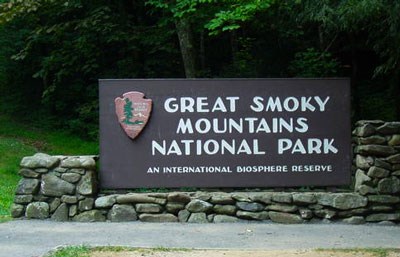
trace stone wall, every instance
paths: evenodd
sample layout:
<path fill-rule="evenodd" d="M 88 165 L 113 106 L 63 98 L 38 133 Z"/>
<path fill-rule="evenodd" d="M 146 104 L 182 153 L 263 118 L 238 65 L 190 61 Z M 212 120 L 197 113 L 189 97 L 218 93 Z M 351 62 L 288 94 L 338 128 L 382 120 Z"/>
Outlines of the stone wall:
<path fill-rule="evenodd" d="M 23 177 L 19 182 L 13 204 L 11 208 L 11 213 L 13 217 L 17 217 L 36 218 L 40 219 L 51 218 L 58 221 L 63 221 L 72 219 L 80 213 L 94 209 L 93 208 L 97 193 L 96 162 L 94 156 L 50 156 L 46 154 L 39 153 L 29 157 L 24 157 L 20 163 L 21 169 L 18 173 Z"/>
<path fill-rule="evenodd" d="M 192 222 L 196 223 L 217 222 L 235 222 L 243 220 L 269 221 L 283 223 L 325 222 L 338 221 L 354 224 L 361 224 L 367 222 L 400 223 L 400 122 L 385 123 L 381 121 L 359 121 L 353 133 L 355 146 L 354 164 L 356 167 L 354 192 L 335 193 L 323 192 L 275 192 L 271 191 L 243 192 L 185 192 L 149 193 L 97 194 L 96 163 L 94 156 L 51 156 L 41 153 L 22 159 L 20 174 L 22 178 L 18 185 L 12 211 L 12 217 L 19 218 L 52 219 L 58 221 L 107 221 L 115 222 L 140 220 L 146 222 Z"/>

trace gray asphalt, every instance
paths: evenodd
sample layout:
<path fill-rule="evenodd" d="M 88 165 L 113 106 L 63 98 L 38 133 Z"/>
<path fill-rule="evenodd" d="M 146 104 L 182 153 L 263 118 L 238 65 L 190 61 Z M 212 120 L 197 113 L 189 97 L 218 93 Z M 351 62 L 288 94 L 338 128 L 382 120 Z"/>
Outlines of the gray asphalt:
<path fill-rule="evenodd" d="M 192 248 L 201 249 L 259 249 L 267 250 L 331 248 L 378 247 L 400 248 L 400 226 L 360 225 L 325 224 L 284 225 L 268 223 L 240 223 L 206 224 L 152 223 L 131 222 L 127 223 L 64 223 L 48 221 L 26 220 L 20 220 L 0 224 L 0 257 L 14 257 L 41 256 L 58 246 L 65 245 L 112 246 Z"/>

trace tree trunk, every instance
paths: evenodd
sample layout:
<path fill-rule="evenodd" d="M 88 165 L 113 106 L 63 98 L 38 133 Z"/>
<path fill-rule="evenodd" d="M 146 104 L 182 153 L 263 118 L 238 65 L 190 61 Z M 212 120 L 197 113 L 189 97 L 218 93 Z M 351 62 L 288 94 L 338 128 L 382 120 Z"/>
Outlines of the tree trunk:
<path fill-rule="evenodd" d="M 358 91 L 357 86 L 358 88 L 358 66 L 356 49 L 354 36 L 351 32 L 349 35 L 351 50 L 351 66 L 352 70 L 351 79 L 351 87 L 352 95 L 353 109 L 354 113 L 352 118 L 356 120 L 360 119 L 360 105 L 359 96 L 357 92 Z"/>
<path fill-rule="evenodd" d="M 239 47 L 238 39 L 236 31 L 231 31 L 230 34 L 231 51 L 232 61 L 234 64 L 236 61 L 237 55 Z"/>
<path fill-rule="evenodd" d="M 398 121 L 400 121 L 400 100 L 399 102 L 398 97 L 400 94 L 400 65 L 396 65 L 398 66 L 394 71 L 392 83 L 391 88 L 391 93 L 394 98 L 393 100 L 395 112 L 395 119 Z"/>
<path fill-rule="evenodd" d="M 175 20 L 175 24 L 177 33 L 179 41 L 182 58 L 184 66 L 185 74 L 186 78 L 196 78 L 196 57 L 195 50 L 192 33 L 188 19 L 184 18 Z"/>
<path fill-rule="evenodd" d="M 204 71 L 206 67 L 206 63 L 205 50 L 205 43 L 204 34 L 204 30 L 202 30 L 200 34 L 200 66 L 202 71 Z"/>

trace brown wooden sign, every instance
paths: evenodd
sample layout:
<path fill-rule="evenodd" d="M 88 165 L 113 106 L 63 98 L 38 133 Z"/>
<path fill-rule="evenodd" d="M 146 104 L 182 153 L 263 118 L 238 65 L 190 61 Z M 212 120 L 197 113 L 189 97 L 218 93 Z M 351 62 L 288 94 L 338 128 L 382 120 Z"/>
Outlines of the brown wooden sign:
<path fill-rule="evenodd" d="M 118 189 L 166 187 L 164 188 L 191 187 L 282 187 L 305 186 L 336 186 L 350 183 L 351 152 L 350 109 L 350 84 L 348 79 L 231 79 L 227 80 L 100 80 L 100 180 L 102 188 Z"/>

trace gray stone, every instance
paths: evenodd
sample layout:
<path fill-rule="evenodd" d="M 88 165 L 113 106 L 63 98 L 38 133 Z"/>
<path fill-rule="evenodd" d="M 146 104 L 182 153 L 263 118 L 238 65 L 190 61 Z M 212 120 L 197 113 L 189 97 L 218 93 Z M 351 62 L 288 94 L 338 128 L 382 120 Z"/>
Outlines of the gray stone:
<path fill-rule="evenodd" d="M 32 202 L 33 198 L 33 196 L 31 195 L 15 195 L 14 199 L 14 203 L 21 204 L 27 204 L 31 202 Z"/>
<path fill-rule="evenodd" d="M 266 207 L 266 210 L 282 212 L 286 212 L 288 213 L 295 212 L 299 209 L 298 208 L 296 205 L 280 204 L 273 204 Z"/>
<path fill-rule="evenodd" d="M 397 171 L 392 172 L 392 175 L 396 176 L 400 176 L 400 170 L 395 170 Z"/>
<path fill-rule="evenodd" d="M 272 199 L 274 202 L 285 203 L 292 203 L 292 194 L 288 193 L 274 193 L 272 197 Z"/>
<path fill-rule="evenodd" d="M 33 201 L 45 202 L 49 202 L 51 198 L 47 196 L 42 195 L 38 194 L 40 195 L 34 195 L 33 197 Z"/>
<path fill-rule="evenodd" d="M 192 213 L 205 212 L 207 213 L 211 211 L 213 207 L 213 205 L 205 201 L 199 200 L 200 199 L 195 199 L 193 200 L 187 204 L 186 209 Z"/>
<path fill-rule="evenodd" d="M 367 216 L 366 219 L 367 222 L 371 222 L 388 221 L 396 221 L 400 220 L 400 213 L 381 213 L 377 214 L 372 214 Z"/>
<path fill-rule="evenodd" d="M 235 193 L 231 193 L 232 198 L 236 200 L 236 201 L 245 202 L 252 202 L 250 195 L 248 193 L 240 192 L 233 192 Z"/>
<path fill-rule="evenodd" d="M 64 195 L 61 197 L 61 201 L 68 204 L 74 204 L 78 202 L 78 200 L 76 196 L 72 196 Z"/>
<path fill-rule="evenodd" d="M 377 178 L 382 178 L 387 177 L 390 173 L 390 171 L 385 169 L 374 166 L 372 166 L 368 171 L 367 175 L 370 177 Z"/>
<path fill-rule="evenodd" d="M 64 203 L 62 203 L 57 209 L 51 217 L 52 220 L 59 221 L 68 221 L 69 217 L 69 215 L 68 217 L 69 211 L 67 205 Z"/>
<path fill-rule="evenodd" d="M 362 145 L 367 145 L 372 144 L 377 145 L 381 145 L 386 143 L 386 138 L 381 136 L 375 135 L 372 136 L 363 138 L 363 137 L 358 138 L 358 143 Z"/>
<path fill-rule="evenodd" d="M 153 197 L 161 199 L 163 199 L 167 200 L 168 194 L 168 193 L 155 192 L 153 193 L 148 193 L 146 194 L 150 197 Z"/>
<path fill-rule="evenodd" d="M 193 195 L 193 198 L 198 199 L 203 201 L 207 201 L 206 202 L 210 200 L 211 198 L 211 194 L 206 192 L 199 191 L 197 192 Z"/>
<path fill-rule="evenodd" d="M 387 159 L 388 162 L 392 164 L 399 164 L 400 162 L 400 154 L 396 154 L 396 155 L 389 156 Z"/>
<path fill-rule="evenodd" d="M 376 203 L 391 204 L 395 204 L 400 202 L 400 197 L 393 196 L 389 195 L 371 195 L 369 196 L 368 197 L 368 201 L 371 203 Z"/>
<path fill-rule="evenodd" d="M 319 210 L 314 210 L 314 212 L 315 216 L 326 219 L 331 219 L 337 215 L 337 212 L 333 210 L 326 209 L 323 209 Z"/>
<path fill-rule="evenodd" d="M 115 204 L 109 212 L 108 215 L 108 220 L 112 221 L 113 222 L 120 222 L 133 221 L 138 219 L 137 214 L 133 206 L 131 205 L 127 205 Z"/>
<path fill-rule="evenodd" d="M 318 203 L 326 206 L 330 206 L 341 210 L 353 209 L 357 208 L 364 207 L 366 206 L 368 202 L 367 198 L 353 193 L 339 193 L 333 194 L 327 193 L 317 194 Z"/>
<path fill-rule="evenodd" d="M 334 201 L 332 207 L 342 210 L 354 209 L 367 206 L 368 202 L 367 198 L 359 195 L 357 194 L 348 193 L 345 193 L 341 194 L 337 194 L 337 195 L 334 199 Z"/>
<path fill-rule="evenodd" d="M 207 221 L 211 223 L 214 221 L 214 216 L 215 218 L 216 214 L 211 214 L 207 215 Z"/>
<path fill-rule="evenodd" d="M 208 223 L 208 222 L 207 218 L 206 213 L 202 212 L 198 213 L 192 213 L 189 218 L 188 221 L 188 223 Z"/>
<path fill-rule="evenodd" d="M 311 219 L 313 216 L 313 212 L 310 210 L 306 208 L 299 208 L 299 213 L 301 217 L 301 218 L 306 219 Z"/>
<path fill-rule="evenodd" d="M 180 211 L 179 210 L 178 217 L 179 222 L 187 222 L 188 219 L 190 215 L 190 212 L 185 209 Z"/>
<path fill-rule="evenodd" d="M 69 169 L 59 167 L 57 167 L 52 170 L 55 172 L 60 173 L 64 173 Z"/>
<path fill-rule="evenodd" d="M 386 123 L 380 126 L 376 129 L 379 133 L 387 135 L 393 134 L 400 133 L 400 122 L 386 122 Z"/>
<path fill-rule="evenodd" d="M 242 219 L 253 220 L 265 220 L 269 218 L 268 212 L 264 211 L 258 212 L 238 211 L 237 210 L 236 216 Z"/>
<path fill-rule="evenodd" d="M 273 193 L 271 192 L 263 192 L 261 193 L 256 193 L 250 196 L 251 201 L 258 202 L 265 204 L 271 204 L 272 202 L 272 197 Z"/>
<path fill-rule="evenodd" d="M 400 181 L 397 177 L 391 176 L 393 177 L 385 178 L 379 181 L 377 189 L 379 193 L 386 194 L 386 193 L 390 194 L 394 194 L 400 192 Z"/>
<path fill-rule="evenodd" d="M 213 222 L 216 223 L 230 223 L 239 222 L 240 220 L 236 217 L 225 215 L 215 215 L 213 219 Z"/>
<path fill-rule="evenodd" d="M 32 203 L 31 203 L 27 206 L 25 215 L 28 218 L 44 219 L 48 218 L 49 214 L 49 207 L 48 203 L 44 202 L 34 202 Z"/>
<path fill-rule="evenodd" d="M 20 180 L 17 186 L 16 193 L 17 194 L 35 194 L 38 192 L 39 186 L 39 180 L 37 179 L 28 179 L 24 178 Z"/>
<path fill-rule="evenodd" d="M 26 178 L 36 178 L 40 177 L 40 174 L 30 169 L 24 169 L 26 168 L 19 170 L 19 175 L 20 175 Z"/>
<path fill-rule="evenodd" d="M 146 203 L 142 203 L 144 204 L 136 204 L 136 211 L 140 213 L 158 213 L 162 212 L 163 208 L 160 205 L 156 204 Z"/>
<path fill-rule="evenodd" d="M 357 168 L 364 169 L 366 169 L 365 170 L 369 168 L 374 164 L 374 160 L 373 158 L 369 156 L 367 157 L 360 155 L 356 155 L 356 164 Z"/>
<path fill-rule="evenodd" d="M 270 211 L 268 214 L 269 214 L 269 217 L 273 222 L 287 224 L 298 224 L 303 223 L 303 219 L 299 216 L 294 214 L 284 213 Z"/>
<path fill-rule="evenodd" d="M 363 224 L 365 223 L 365 221 L 364 217 L 360 216 L 354 216 L 352 217 L 351 217 L 344 219 L 343 220 L 344 223 L 356 225 Z"/>
<path fill-rule="evenodd" d="M 354 135 L 361 137 L 366 137 L 370 136 L 374 134 L 376 130 L 374 126 L 368 123 L 367 123 L 357 127 L 356 128 L 353 132 Z"/>
<path fill-rule="evenodd" d="M 376 189 L 366 185 L 363 185 L 359 186 L 357 191 L 362 195 L 372 194 L 376 194 L 377 192 L 377 190 Z"/>
<path fill-rule="evenodd" d="M 139 219 L 144 222 L 178 222 L 178 218 L 172 214 L 146 214 L 148 213 L 139 215 Z"/>
<path fill-rule="evenodd" d="M 87 211 L 93 209 L 94 203 L 94 199 L 92 198 L 86 198 L 80 201 L 79 202 L 78 207 L 80 211 Z"/>
<path fill-rule="evenodd" d="M 245 211 L 256 212 L 264 210 L 265 207 L 262 204 L 253 202 L 252 203 L 248 202 L 236 202 L 236 207 L 237 205 L 238 209 Z"/>
<path fill-rule="evenodd" d="M 325 208 L 321 205 L 319 204 L 312 204 L 307 207 L 310 208 L 312 210 L 319 210 Z"/>
<path fill-rule="evenodd" d="M 15 203 L 11 205 L 11 210 L 10 208 L 11 216 L 14 218 L 18 218 L 23 216 L 24 215 L 25 207 L 23 205 L 17 204 L 15 204 Z"/>
<path fill-rule="evenodd" d="M 87 196 L 92 195 L 96 192 L 96 186 L 94 174 L 92 171 L 88 171 L 85 175 L 83 175 L 77 186 L 77 191 L 79 194 Z"/>
<path fill-rule="evenodd" d="M 355 176 L 355 188 L 357 192 L 361 186 L 365 184 L 370 183 L 371 179 L 370 177 L 366 175 L 364 171 L 360 169 L 357 169 Z"/>
<path fill-rule="evenodd" d="M 337 216 L 344 218 L 350 217 L 353 216 L 360 216 L 365 214 L 369 212 L 369 210 L 365 208 L 357 208 L 359 209 L 354 209 L 345 211 L 341 211 L 337 213 Z"/>
<path fill-rule="evenodd" d="M 77 205 L 71 205 L 69 209 L 69 216 L 72 217 L 73 217 L 78 214 L 78 209 Z"/>
<path fill-rule="evenodd" d="M 58 165 L 60 161 L 59 158 L 55 157 L 46 154 L 40 153 L 38 153 L 34 155 L 29 157 L 24 157 L 21 162 L 19 166 L 32 169 L 39 168 L 52 168 Z"/>
<path fill-rule="evenodd" d="M 231 196 L 230 194 L 224 193 L 215 193 L 217 194 L 213 194 L 210 200 L 211 203 L 216 204 L 234 204 L 235 202 L 235 201 Z"/>
<path fill-rule="evenodd" d="M 66 181 L 71 183 L 75 183 L 79 181 L 81 177 L 81 175 L 74 173 L 65 173 L 61 175 L 61 178 Z"/>
<path fill-rule="evenodd" d="M 385 206 L 373 205 L 375 206 L 370 206 L 370 210 L 373 212 L 388 212 L 393 210 L 393 208 L 389 206 Z"/>
<path fill-rule="evenodd" d="M 34 171 L 40 174 L 45 174 L 49 172 L 49 169 L 43 168 L 38 168 L 34 169 Z M 57 172 L 56 174 L 58 174 Z"/>
<path fill-rule="evenodd" d="M 383 226 L 392 226 L 396 225 L 396 223 L 391 221 L 380 221 L 382 222 L 378 222 L 377 224 Z"/>
<path fill-rule="evenodd" d="M 75 157 L 68 157 L 62 160 L 60 166 L 63 168 L 76 168 L 91 169 L 95 169 L 96 165 L 96 164 L 95 160 L 91 157 L 87 156 L 77 156 Z"/>
<path fill-rule="evenodd" d="M 66 194 L 74 194 L 75 192 L 75 187 L 74 185 L 59 178 L 51 174 L 47 174 L 42 176 L 41 188 L 41 192 L 43 195 L 50 196 L 54 196 L 59 197 Z"/>
<path fill-rule="evenodd" d="M 83 175 L 87 172 L 85 171 L 87 170 L 83 169 L 72 168 L 67 170 L 71 173 L 74 173 L 78 175 Z"/>
<path fill-rule="evenodd" d="M 396 153 L 396 151 L 393 147 L 389 146 L 375 145 L 361 145 L 355 147 L 355 153 L 357 153 L 365 155 L 379 156 L 386 157 L 392 155 Z"/>
<path fill-rule="evenodd" d="M 390 140 L 389 139 L 388 145 L 393 146 L 399 146 L 400 144 L 400 134 L 395 134 L 397 135 L 393 135 Z"/>
<path fill-rule="evenodd" d="M 191 198 L 187 194 L 178 192 L 173 192 L 168 194 L 167 200 L 171 202 L 177 202 L 186 204 L 186 203 L 190 202 Z"/>
<path fill-rule="evenodd" d="M 218 214 L 233 215 L 235 214 L 237 209 L 236 206 L 232 205 L 221 205 L 217 204 L 213 207 L 213 211 Z"/>
<path fill-rule="evenodd" d="M 178 214 L 179 211 L 185 208 L 185 204 L 180 202 L 170 202 L 166 204 L 166 209 L 168 213 Z"/>
<path fill-rule="evenodd" d="M 106 220 L 106 219 L 102 211 L 98 210 L 92 210 L 84 212 L 83 212 L 73 217 L 73 221 L 82 222 L 102 222 Z"/>
<path fill-rule="evenodd" d="M 61 203 L 61 202 L 60 198 L 55 198 L 51 200 L 49 204 L 50 212 L 53 213 L 58 207 Z"/>
<path fill-rule="evenodd" d="M 370 124 L 375 126 L 379 126 L 384 124 L 385 122 L 381 120 L 360 120 L 356 122 L 356 126 L 361 126 L 366 124 Z"/>
<path fill-rule="evenodd" d="M 293 194 L 293 202 L 297 204 L 312 204 L 317 203 L 317 198 L 316 200 L 315 194 L 311 193 L 297 193 Z"/>
<path fill-rule="evenodd" d="M 376 166 L 380 168 L 382 168 L 390 171 L 391 169 L 392 171 L 392 168 L 391 164 L 390 164 L 387 162 L 381 159 L 377 158 L 376 157 L 374 164 Z"/>
<path fill-rule="evenodd" d="M 98 197 L 95 201 L 95 207 L 98 208 L 108 208 L 112 206 L 116 203 L 116 195 L 108 195 L 106 196 Z"/>
<path fill-rule="evenodd" d="M 130 193 L 128 194 L 122 195 L 118 195 L 116 199 L 117 203 L 123 204 L 132 203 L 151 203 L 163 205 L 168 201 L 165 199 L 164 199 L 153 197 L 148 196 L 144 194 L 134 193 Z"/>

